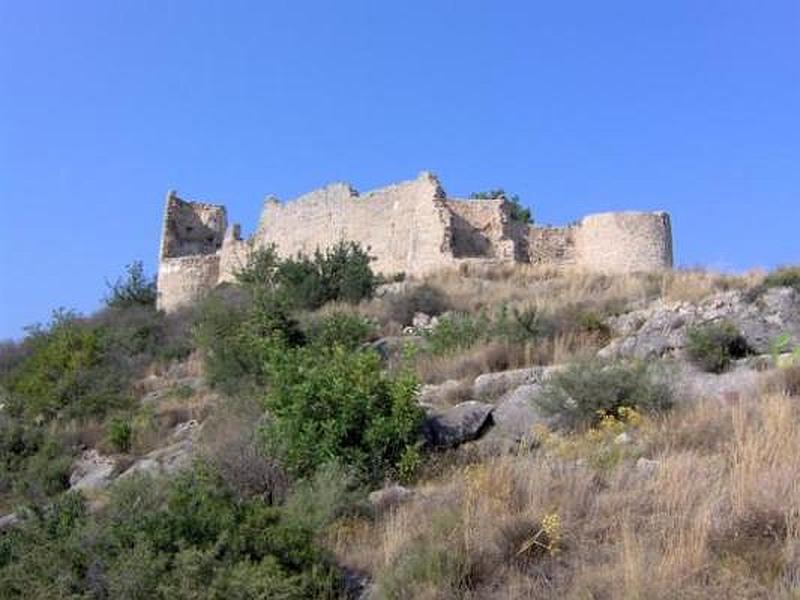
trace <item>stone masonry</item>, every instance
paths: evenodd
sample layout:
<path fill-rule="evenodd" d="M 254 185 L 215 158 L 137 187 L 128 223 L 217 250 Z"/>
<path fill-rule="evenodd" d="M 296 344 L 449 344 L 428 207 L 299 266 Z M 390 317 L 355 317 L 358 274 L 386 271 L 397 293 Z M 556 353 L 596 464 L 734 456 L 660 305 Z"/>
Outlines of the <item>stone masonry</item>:
<path fill-rule="evenodd" d="M 503 198 L 483 200 L 448 198 L 436 176 L 424 171 L 417 178 L 361 194 L 347 184 L 334 183 L 284 204 L 274 198 L 267 198 L 255 233 L 248 239 L 241 238 L 239 225 L 228 225 L 226 209 L 220 205 L 181 200 L 174 191 L 168 193 L 165 206 L 158 274 L 158 306 L 168 312 L 196 300 L 220 283 L 233 280 L 235 272 L 245 264 L 250 251 L 273 244 L 280 256 L 308 255 L 342 241 L 358 241 L 374 258 L 373 269 L 387 276 L 403 272 L 409 277 L 421 276 L 466 262 L 501 263 L 515 262 L 581 268 L 605 272 L 649 271 L 672 267 L 672 239 L 669 215 L 662 212 L 651 213 L 637 212 L 607 213 L 587 216 L 578 223 L 565 227 L 540 227 L 514 222 L 510 217 L 510 204 Z"/>

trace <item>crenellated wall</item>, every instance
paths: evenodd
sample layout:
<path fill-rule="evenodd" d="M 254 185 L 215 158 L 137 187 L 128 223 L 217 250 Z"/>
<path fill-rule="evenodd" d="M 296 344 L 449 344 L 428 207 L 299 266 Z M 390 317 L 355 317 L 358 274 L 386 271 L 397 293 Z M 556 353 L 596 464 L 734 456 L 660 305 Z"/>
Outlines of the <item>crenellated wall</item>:
<path fill-rule="evenodd" d="M 280 256 L 309 255 L 343 241 L 356 241 L 374 257 L 373 270 L 388 276 L 401 272 L 413 277 L 465 263 L 482 262 L 488 264 L 518 262 L 616 272 L 656 270 L 672 266 L 672 240 L 669 216 L 665 213 L 609 213 L 587 216 L 579 223 L 564 227 L 532 226 L 512 220 L 506 199 L 474 200 L 447 198 L 437 178 L 426 171 L 414 179 L 361 194 L 345 183 L 332 184 L 286 203 L 270 197 L 265 203 L 255 234 L 242 240 L 238 225 L 228 226 L 225 208 L 221 205 L 183 201 L 173 191 L 168 194 L 165 207 L 158 278 L 158 307 L 168 311 L 192 302 L 217 285 L 234 279 L 234 274 L 245 265 L 250 251 L 273 244 Z"/>

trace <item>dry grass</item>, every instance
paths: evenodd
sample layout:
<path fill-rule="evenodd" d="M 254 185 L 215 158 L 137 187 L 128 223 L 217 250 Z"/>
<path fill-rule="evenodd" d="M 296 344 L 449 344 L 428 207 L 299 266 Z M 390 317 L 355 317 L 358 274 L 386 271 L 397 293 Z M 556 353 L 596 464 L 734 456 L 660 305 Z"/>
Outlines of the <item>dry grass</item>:
<path fill-rule="evenodd" d="M 583 461 L 544 449 L 529 455 L 501 457 L 458 469 L 421 486 L 416 500 L 373 522 L 350 520 L 333 534 L 331 546 L 342 562 L 373 574 L 384 598 L 797 598 L 800 575 L 800 484 L 795 460 L 800 450 L 799 408 L 785 395 L 770 395 L 736 403 L 705 402 L 687 406 L 664 418 L 635 426 L 630 432 L 636 442 L 612 468 L 596 469 L 591 466 L 591 453 L 607 447 L 605 440 L 585 444 Z M 634 457 L 641 452 L 660 462 L 652 472 L 635 466 Z"/>
<path fill-rule="evenodd" d="M 713 294 L 736 289 L 744 290 L 754 288 L 762 283 L 765 275 L 759 271 L 752 271 L 739 276 L 715 273 L 699 269 L 675 270 L 664 272 L 660 277 L 660 294 L 666 301 L 683 301 L 696 303 Z"/>
<path fill-rule="evenodd" d="M 660 273 L 640 273 L 607 275 L 574 269 L 557 270 L 553 268 L 520 264 L 489 267 L 465 264 L 458 269 L 442 270 L 427 277 L 421 282 L 440 290 L 444 296 L 444 304 L 451 310 L 472 313 L 482 309 L 504 305 L 533 305 L 546 312 L 555 313 L 564 306 L 577 305 L 592 307 L 604 314 L 615 313 L 660 297 L 668 301 L 698 301 L 714 293 L 735 289 L 752 289 L 763 282 L 764 273 L 755 271 L 740 275 L 728 275 L 710 272 L 701 269 L 671 270 Z M 381 320 L 386 317 L 386 297 L 362 304 L 362 310 Z"/>

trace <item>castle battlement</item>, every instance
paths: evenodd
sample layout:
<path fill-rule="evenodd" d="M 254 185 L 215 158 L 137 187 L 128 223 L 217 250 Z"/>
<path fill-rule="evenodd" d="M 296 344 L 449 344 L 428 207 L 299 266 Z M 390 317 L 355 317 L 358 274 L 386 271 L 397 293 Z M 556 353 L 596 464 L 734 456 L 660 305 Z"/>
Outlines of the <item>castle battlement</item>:
<path fill-rule="evenodd" d="M 575 224 L 561 228 L 522 224 L 510 218 L 510 203 L 503 198 L 483 200 L 448 198 L 436 176 L 424 171 L 417 178 L 360 194 L 347 183 L 334 183 L 285 203 L 271 197 L 266 200 L 254 235 L 242 240 L 239 225 L 229 226 L 225 206 L 182 200 L 173 192 L 168 192 L 164 214 L 158 274 L 158 306 L 168 311 L 194 301 L 220 283 L 232 280 L 252 250 L 274 244 L 280 256 L 312 253 L 343 241 L 357 241 L 375 257 L 374 270 L 387 276 L 401 272 L 411 277 L 421 276 L 468 261 L 494 263 L 515 262 L 581 268 L 605 272 L 652 271 L 672 267 L 672 234 L 668 213 L 620 212 L 590 215 Z"/>

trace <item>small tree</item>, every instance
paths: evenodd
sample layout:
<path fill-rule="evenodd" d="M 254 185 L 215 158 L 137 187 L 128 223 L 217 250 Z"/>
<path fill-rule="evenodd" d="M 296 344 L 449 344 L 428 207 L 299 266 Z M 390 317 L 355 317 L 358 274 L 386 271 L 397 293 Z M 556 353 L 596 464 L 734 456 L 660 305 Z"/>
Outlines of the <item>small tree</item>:
<path fill-rule="evenodd" d="M 270 287 L 274 285 L 276 275 L 279 261 L 274 244 L 253 251 L 248 254 L 245 265 L 234 273 L 234 277 L 239 284 L 248 287 Z"/>
<path fill-rule="evenodd" d="M 673 393 L 665 375 L 657 366 L 643 363 L 608 363 L 595 359 L 574 363 L 553 374 L 535 401 L 540 410 L 548 417 L 553 417 L 558 425 L 566 429 L 575 430 L 596 424 L 603 417 L 608 415 L 619 418 L 621 408 L 633 408 L 642 412 L 655 412 L 667 410 L 672 406 Z"/>
<path fill-rule="evenodd" d="M 747 343 L 736 326 L 727 320 L 692 327 L 687 332 L 686 348 L 690 359 L 702 369 L 709 372 L 720 373 L 727 369 L 733 359 L 742 358 L 748 354 L 749 350 Z"/>
<path fill-rule="evenodd" d="M 155 278 L 146 277 L 142 261 L 135 261 L 126 266 L 126 275 L 117 279 L 113 284 L 108 282 L 109 293 L 104 300 L 107 306 L 113 308 L 125 308 L 133 306 L 155 306 L 156 300 L 156 283 Z"/>
<path fill-rule="evenodd" d="M 265 437 L 266 442 L 277 446 L 272 450 L 284 459 L 289 471 L 298 476 L 306 476 L 322 465 L 334 460 L 353 466 L 370 479 L 379 480 L 390 470 L 398 468 L 415 448 L 424 412 L 416 402 L 417 381 L 409 375 L 392 376 L 382 370 L 379 355 L 370 351 L 353 351 L 337 345 L 331 349 L 304 347 L 277 353 L 270 365 L 270 389 L 265 399 L 271 419 Z"/>

